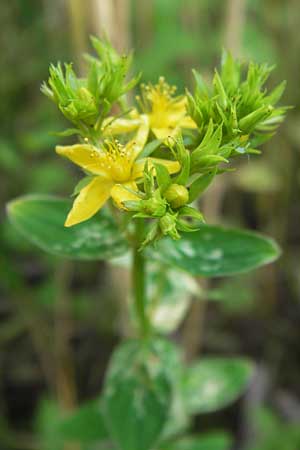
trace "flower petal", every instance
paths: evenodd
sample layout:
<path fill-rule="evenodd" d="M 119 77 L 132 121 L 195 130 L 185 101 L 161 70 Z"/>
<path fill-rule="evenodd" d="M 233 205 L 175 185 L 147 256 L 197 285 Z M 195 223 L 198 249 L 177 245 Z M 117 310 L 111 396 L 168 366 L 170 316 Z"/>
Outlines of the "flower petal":
<path fill-rule="evenodd" d="M 178 128 L 164 127 L 160 128 L 152 128 L 152 131 L 156 138 L 162 140 L 164 140 L 171 136 L 172 137 L 174 137 L 179 133 L 180 129 Z"/>
<path fill-rule="evenodd" d="M 113 182 L 105 178 L 101 177 L 95 177 L 89 184 L 82 189 L 73 204 L 73 206 L 66 219 L 65 226 L 68 227 L 77 224 L 86 220 L 90 218 L 103 206 L 110 196 L 113 185 Z"/>
<path fill-rule="evenodd" d="M 140 121 L 138 118 L 132 119 L 125 119 L 123 118 L 115 119 L 112 117 L 110 117 L 103 121 L 104 135 L 107 136 L 113 135 L 112 136 L 125 133 L 129 133 L 133 131 L 140 125 Z"/>
<path fill-rule="evenodd" d="M 101 162 L 103 161 L 103 157 L 97 148 L 92 145 L 86 144 L 78 144 L 70 146 L 57 146 L 55 151 L 59 154 L 67 158 L 77 165 L 88 171 L 93 174 L 97 175 L 108 176 L 107 172 L 101 166 Z"/>
<path fill-rule="evenodd" d="M 197 127 L 196 123 L 193 120 L 190 116 L 186 116 L 181 120 L 180 125 L 180 127 L 186 129 L 196 129 Z"/>
<path fill-rule="evenodd" d="M 146 144 L 148 137 L 150 127 L 149 123 L 149 119 L 147 115 L 140 115 L 139 119 L 140 121 L 140 125 L 135 136 L 131 142 L 127 144 L 127 147 L 130 148 L 133 156 L 133 160 L 135 160 Z"/>
<path fill-rule="evenodd" d="M 148 160 L 149 168 L 153 167 L 153 163 L 161 164 L 162 165 L 167 168 L 168 172 L 171 174 L 177 173 L 180 169 L 180 164 L 178 161 L 174 161 L 158 158 L 144 158 L 133 164 L 132 174 L 131 176 L 133 180 L 141 177 L 143 176 L 144 166 Z"/>
<path fill-rule="evenodd" d="M 139 196 L 130 191 L 139 191 L 135 182 L 127 182 L 129 183 L 119 184 L 115 184 L 112 189 L 111 192 L 111 196 L 113 200 L 119 209 L 127 210 L 126 209 L 125 205 L 124 207 L 124 203 L 125 201 L 136 200 L 140 200 Z"/>

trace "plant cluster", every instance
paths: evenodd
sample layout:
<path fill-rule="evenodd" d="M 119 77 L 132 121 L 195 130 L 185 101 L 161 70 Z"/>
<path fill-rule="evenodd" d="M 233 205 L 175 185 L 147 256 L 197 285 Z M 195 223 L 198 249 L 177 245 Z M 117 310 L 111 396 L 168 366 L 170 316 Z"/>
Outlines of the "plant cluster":
<path fill-rule="evenodd" d="M 203 220 L 202 214 L 191 205 L 205 191 L 216 175 L 225 171 L 232 158 L 242 154 L 258 153 L 257 145 L 270 138 L 283 118 L 286 108 L 276 106 L 284 90 L 285 83 L 281 83 L 270 94 L 264 86 L 272 69 L 266 65 L 250 64 L 246 70 L 226 52 L 223 56 L 220 74 L 216 71 L 211 88 L 206 84 L 199 73 L 194 71 L 196 85 L 194 93 L 176 96 L 176 86 L 169 86 L 162 76 L 156 85 L 141 85 L 141 94 L 136 96 L 136 104 L 129 107 L 125 95 L 136 85 L 140 77 L 136 76 L 126 83 L 132 55 L 119 56 L 109 42 L 91 38 L 98 57 L 87 57 L 88 72 L 86 78 L 77 77 L 71 64 L 51 66 L 48 84 L 42 84 L 42 92 L 55 102 L 62 113 L 75 127 L 65 131 L 63 135 L 77 134 L 80 142 L 70 146 L 57 146 L 57 152 L 82 168 L 86 175 L 76 187 L 74 192 L 77 196 L 65 224 L 71 226 L 89 219 L 103 207 L 110 197 L 117 209 L 131 214 L 134 219 L 145 218 L 152 220 L 143 245 L 166 235 L 178 240 L 181 232 L 195 231 Z"/>
<path fill-rule="evenodd" d="M 134 338 L 123 341 L 112 356 L 101 396 L 81 407 L 69 417 L 58 420 L 53 432 L 61 450 L 65 443 L 79 442 L 84 450 L 116 446 L 122 450 L 169 450 L 204 448 L 215 450 L 228 450 L 231 445 L 227 435 L 192 436 L 188 434 L 194 414 L 211 412 L 224 407 L 237 398 L 248 385 L 253 369 L 250 361 L 240 358 L 202 358 L 186 368 L 179 348 L 160 335 L 173 332 L 183 318 L 193 294 L 200 293 L 190 276 L 226 276 L 248 271 L 275 260 L 279 254 L 278 246 L 270 239 L 252 232 L 205 225 L 196 203 L 215 177 L 228 169 L 228 165 L 236 156 L 258 152 L 257 146 L 272 135 L 284 116 L 286 108 L 276 106 L 285 86 L 281 84 L 269 94 L 264 85 L 272 68 L 251 64 L 246 68 L 225 52 L 220 73 L 216 72 L 210 88 L 195 71 L 196 90 L 181 95 L 161 77 L 155 85 L 142 85 L 133 105 L 129 104 L 127 94 L 138 83 L 138 76 L 126 82 L 132 56 L 120 56 L 108 42 L 92 38 L 97 57 L 87 57 L 87 78 L 77 77 L 71 65 L 51 66 L 49 82 L 43 84 L 42 90 L 73 125 L 61 135 L 78 137 L 77 144 L 56 146 L 56 152 L 81 168 L 85 175 L 74 190 L 75 199 L 71 208 L 69 201 L 49 196 L 29 196 L 12 201 L 7 208 L 11 222 L 25 237 L 42 249 L 56 256 L 82 260 L 105 260 L 113 264 L 116 258 L 130 255 L 133 294 L 129 298 L 128 317 Z M 80 434 L 77 425 L 82 425 Z"/>

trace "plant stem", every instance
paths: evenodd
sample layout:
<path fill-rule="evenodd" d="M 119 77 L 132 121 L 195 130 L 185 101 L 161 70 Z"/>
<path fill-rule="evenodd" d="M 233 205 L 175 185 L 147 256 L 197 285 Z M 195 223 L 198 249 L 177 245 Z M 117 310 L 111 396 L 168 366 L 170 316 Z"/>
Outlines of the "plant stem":
<path fill-rule="evenodd" d="M 139 330 L 140 336 L 144 338 L 149 335 L 150 327 L 146 312 L 146 278 L 145 265 L 146 267 L 145 259 L 143 255 L 143 252 L 139 250 L 141 243 L 143 239 L 144 231 L 144 220 L 138 219 L 135 224 L 135 237 L 133 245 L 132 281 L 135 311 L 136 315 L 139 325 Z"/>

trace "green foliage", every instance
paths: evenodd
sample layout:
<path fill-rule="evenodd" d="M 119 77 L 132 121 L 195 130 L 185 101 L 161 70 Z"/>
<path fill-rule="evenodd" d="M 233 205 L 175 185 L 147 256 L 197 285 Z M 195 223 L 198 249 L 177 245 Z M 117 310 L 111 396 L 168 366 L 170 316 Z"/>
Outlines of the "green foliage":
<path fill-rule="evenodd" d="M 283 83 L 269 95 L 264 84 L 269 68 L 250 64 L 247 79 L 242 78 L 245 70 L 227 56 L 221 72 L 216 74 L 211 88 L 206 87 L 196 74 L 195 117 L 203 113 L 199 129 L 184 137 L 188 158 L 180 160 L 183 169 L 172 178 L 157 164 L 157 182 L 150 194 L 139 203 L 139 217 L 157 218 L 156 229 L 150 232 L 148 242 L 165 234 L 179 239 L 179 231 L 187 231 L 203 220 L 201 214 L 186 204 L 195 200 L 209 187 L 215 176 L 225 170 L 230 157 L 253 152 L 262 141 L 269 138 L 286 110 L 275 105 L 283 89 Z M 219 433 L 208 435 L 184 435 L 191 421 L 183 400 L 188 397 L 189 413 L 217 410 L 237 398 L 248 384 L 249 374 L 247 364 L 203 359 L 185 371 L 182 390 L 181 362 L 171 345 L 157 341 L 131 358 L 124 357 L 118 367 L 119 378 L 112 381 L 122 395 L 116 397 L 116 406 L 110 405 L 105 396 L 105 406 L 114 420 L 121 418 L 114 430 L 115 439 L 128 449 L 149 447 L 154 441 L 156 450 L 223 450 L 231 448 L 230 439 Z M 44 8 L 31 0 L 27 5 L 14 0 L 1 7 L 1 35 L 3 39 L 3 69 L 0 74 L 2 133 L 0 145 L 0 162 L 2 170 L 2 197 L 14 198 L 20 191 L 71 192 L 70 181 L 63 167 L 52 161 L 50 149 L 56 142 L 47 132 L 53 128 L 50 110 L 43 107 L 44 125 L 40 122 L 39 101 L 31 90 L 45 73 L 45 62 L 53 59 L 48 42 L 62 53 L 66 50 L 61 44 L 69 39 L 57 29 L 66 30 L 64 23 L 57 20 L 61 10 L 54 3 Z M 51 327 L 59 289 L 53 271 L 56 263 L 54 259 L 42 256 L 43 268 L 42 280 L 33 287 L 28 270 L 40 271 L 32 248 L 23 237 L 47 252 L 72 259 L 106 259 L 123 253 L 129 248 L 123 237 L 123 231 L 106 211 L 85 224 L 66 229 L 63 225 L 70 203 L 43 196 L 22 198 L 9 204 L 9 217 L 15 228 L 6 223 L 1 224 L 1 290 L 5 293 L 3 311 L 10 316 L 0 333 L 4 345 L 21 336 L 35 323 L 42 328 L 41 316 L 45 315 Z M 200 293 L 191 275 L 217 276 L 245 271 L 274 260 L 279 252 L 273 242 L 252 234 L 203 226 L 192 235 L 183 234 L 181 241 L 173 242 L 165 238 L 145 254 L 148 258 L 146 308 L 155 333 L 169 333 L 175 331 L 191 302 L 191 296 Z M 156 0 L 154 4 L 152 38 L 147 49 L 138 49 L 136 66 L 145 69 L 145 78 L 155 78 L 162 72 L 183 87 L 189 63 L 198 64 L 200 54 L 204 79 L 219 49 L 225 4 L 216 0 L 204 1 Z M 127 108 L 123 96 L 138 80 L 124 81 L 131 63 L 131 56 L 119 56 L 108 42 L 93 40 L 98 57 L 87 59 L 88 73 L 85 78 L 77 77 L 71 64 L 51 66 L 49 85 L 41 88 L 75 126 L 58 135 L 66 137 L 76 134 L 97 144 L 103 120 L 116 102 L 122 104 L 120 116 Z M 103 422 L 99 398 L 69 414 L 63 413 L 56 402 L 43 402 L 38 421 L 38 440 L 32 439 L 32 446 L 45 450 L 64 450 L 80 443 L 81 450 L 93 450 L 112 446 Z M 276 7 L 263 6 L 258 1 L 250 3 L 244 34 L 244 49 L 258 60 L 273 60 L 277 57 L 269 30 L 282 31 L 283 11 Z M 298 425 L 285 424 L 270 413 L 260 415 L 261 436 L 252 450 L 288 450 L 300 447 Z M 284 185 L 284 178 L 275 177 L 272 161 L 243 167 L 233 178 L 242 189 L 252 192 L 271 193 Z M 89 291 L 85 287 L 78 292 L 70 291 L 72 316 L 76 317 L 75 335 L 88 325 L 79 305 L 95 317 L 95 304 L 89 305 Z M 33 366 L 11 363 L 3 365 L 3 372 L 12 385 L 17 381 L 21 386 L 19 400 L 23 401 L 21 384 L 33 375 L 35 383 L 37 374 L 35 358 L 26 358 L 24 338 L 24 360 L 34 360 Z M 19 428 L 11 431 L 5 421 L 1 421 L 0 440 L 7 449 L 31 446 L 31 438 Z M 245 288 L 243 282 L 209 290 L 206 298 L 227 304 Z M 148 142 L 138 159 L 168 151 L 165 142 L 157 139 Z M 133 402 L 136 395 L 146 400 L 145 416 L 141 417 Z M 91 264 L 80 265 L 86 283 L 98 268 Z M 213 230 L 210 244 L 201 241 L 205 230 Z M 124 214 L 130 238 L 132 229 L 132 214 Z M 89 177 L 76 186 L 74 196 L 87 184 Z M 103 292 L 100 308 L 105 309 L 107 292 Z M 19 310 L 15 303 L 18 297 L 26 300 Z M 28 305 L 30 298 L 34 299 L 34 315 Z M 265 7 L 270 22 L 261 20 Z M 46 35 L 43 25 L 50 19 L 51 23 Z M 162 265 L 153 264 L 153 258 L 165 261 Z M 117 409 L 121 399 L 126 399 L 120 409 L 122 416 Z M 111 321 L 102 328 L 111 332 Z M 275 157 L 281 170 L 280 157 Z M 98 301 L 98 291 L 92 299 Z M 157 377 L 156 368 L 162 369 Z M 219 266 L 220 249 L 222 262 Z"/>
<path fill-rule="evenodd" d="M 75 442 L 83 444 L 87 444 L 96 442 L 107 441 L 109 436 L 105 426 L 101 410 L 100 400 L 96 399 L 88 402 L 82 405 L 74 412 L 70 413 L 60 421 L 57 432 L 68 442 Z"/>
<path fill-rule="evenodd" d="M 113 220 L 107 213 L 103 212 L 96 218 L 72 228 L 65 228 L 63 224 L 70 205 L 69 201 L 51 196 L 40 196 L 39 195 L 22 197 L 9 203 L 8 208 L 8 214 L 11 222 L 22 235 L 40 248 L 54 255 L 75 259 L 84 260 L 92 260 L 107 259 L 118 256 L 126 252 L 127 246 L 121 235 L 117 231 L 117 227 Z"/>
<path fill-rule="evenodd" d="M 183 390 L 187 411 L 191 414 L 205 413 L 215 411 L 225 407 L 237 399 L 242 394 L 249 384 L 253 371 L 253 366 L 249 361 L 241 359 L 227 358 L 203 358 L 198 362 L 193 363 L 193 365 L 186 370 L 183 383 Z"/>
<path fill-rule="evenodd" d="M 58 431 L 59 425 L 63 417 L 63 415 L 58 405 L 53 401 L 45 399 L 40 403 L 37 413 L 36 420 L 36 427 L 42 446 L 42 450 L 63 450 L 64 444 L 63 438 Z"/>
<path fill-rule="evenodd" d="M 175 242 L 170 239 L 164 239 L 156 243 L 156 245 L 148 251 L 151 257 L 166 264 L 185 271 L 193 275 L 200 275 L 208 277 L 219 276 L 226 276 L 249 271 L 261 266 L 269 263 L 277 259 L 280 252 L 278 247 L 272 239 L 264 237 L 256 233 L 240 230 L 207 225 L 201 225 L 200 229 L 193 233 L 183 234 L 181 239 Z"/>
<path fill-rule="evenodd" d="M 173 442 L 168 443 L 161 446 L 160 450 L 230 450 L 232 446 L 232 440 L 228 434 L 219 432 L 209 433 L 201 435 L 192 435 L 186 436 L 177 440 Z"/>
<path fill-rule="evenodd" d="M 138 341 L 130 341 L 120 346 L 113 356 L 106 378 L 102 403 L 104 417 L 113 440 L 122 450 L 147 450 L 155 446 L 162 432 L 168 417 L 172 396 L 172 381 L 168 372 L 172 369 L 170 364 L 166 364 L 166 355 L 160 352 L 165 350 L 160 346 L 146 344 L 141 346 Z"/>
<path fill-rule="evenodd" d="M 36 421 L 36 428 L 42 450 L 63 450 L 68 446 L 76 446 L 80 445 L 80 450 L 91 450 L 95 445 L 101 443 L 101 445 L 107 441 L 108 435 L 103 423 L 103 420 L 101 415 L 99 401 L 91 401 L 81 406 L 74 412 L 63 412 L 61 407 L 52 400 L 44 399 L 40 404 L 37 412 Z"/>
<path fill-rule="evenodd" d="M 98 57 L 88 57 L 88 72 L 86 78 L 81 78 L 77 77 L 73 69 L 72 64 L 65 64 L 64 67 L 60 64 L 50 66 L 50 76 L 47 84 L 43 83 L 41 89 L 44 94 L 57 104 L 57 105 L 66 118 L 76 126 L 76 129 L 65 130 L 64 136 L 76 133 L 85 137 L 89 137 L 93 140 L 97 138 L 102 132 L 101 127 L 103 120 L 110 111 L 114 103 L 121 99 L 122 95 L 132 88 L 138 82 L 139 76 L 126 83 L 125 79 L 131 66 L 132 56 L 120 56 L 111 45 L 108 40 L 100 40 L 94 37 L 91 40 Z"/>
<path fill-rule="evenodd" d="M 253 446 L 249 446 L 249 450 L 287 450 L 298 449 L 300 445 L 300 437 L 299 422 L 289 423 L 284 421 L 271 410 L 266 408 L 263 408 L 255 412 L 255 420 L 257 427 L 257 437 L 256 442 Z"/>
<path fill-rule="evenodd" d="M 137 78 L 124 85 L 124 79 L 129 69 L 131 58 L 121 57 L 109 42 L 91 38 L 99 59 L 88 57 L 89 66 L 87 78 L 77 78 L 71 65 L 50 67 L 49 86 L 43 84 L 42 91 L 54 101 L 67 118 L 76 125 L 82 145 L 60 147 L 57 153 L 67 156 L 70 160 L 97 178 L 86 185 L 87 179 L 77 185 L 74 192 L 80 196 L 68 225 L 73 225 L 89 219 L 84 204 L 96 211 L 93 196 L 100 182 L 103 190 L 113 197 L 115 206 L 119 209 L 134 212 L 133 219 L 155 219 L 142 244 L 141 248 L 165 236 L 169 236 L 174 240 L 180 240 L 180 232 L 194 232 L 203 220 L 203 215 L 189 204 L 205 191 L 216 175 L 227 170 L 219 164 L 227 164 L 231 157 L 247 153 L 257 153 L 256 146 L 268 139 L 283 119 L 286 108 L 277 108 L 276 104 L 284 91 L 285 83 L 281 83 L 269 94 L 264 87 L 272 68 L 267 66 L 250 63 L 245 78 L 240 62 L 233 59 L 231 55 L 224 52 L 220 76 L 216 70 L 211 89 L 203 80 L 200 74 L 194 71 L 196 86 L 194 97 L 189 93 L 185 96 L 175 96 L 176 87 L 168 84 L 162 76 L 155 85 L 141 85 L 141 96 L 135 97 L 140 107 L 132 110 L 126 109 L 120 97 L 137 83 Z M 159 156 L 162 151 L 168 159 L 139 159 L 139 154 Z M 113 105 L 119 99 L 119 108 L 111 118 L 107 117 Z M 134 131 L 136 141 L 135 145 L 127 135 Z M 76 129 L 69 129 L 65 134 L 76 133 Z M 106 202 L 99 199 L 99 209 Z M 139 177 L 135 168 L 143 169 Z M 122 185 L 112 189 L 116 184 Z M 121 144 L 115 136 L 121 139 Z"/>
<path fill-rule="evenodd" d="M 193 95 L 188 92 L 189 110 L 190 114 L 197 124 L 200 136 L 198 147 L 193 151 L 191 157 L 192 171 L 208 171 L 223 162 L 227 162 L 228 158 L 242 154 L 257 152 L 257 145 L 269 139 L 283 119 L 287 108 L 276 106 L 286 88 L 284 81 L 269 93 L 266 88 L 265 84 L 273 68 L 265 64 L 259 65 L 252 62 L 248 66 L 245 77 L 243 67 L 239 62 L 234 60 L 229 53 L 224 52 L 222 62 L 220 75 L 216 70 L 212 86 L 208 86 L 199 73 L 194 71 L 196 87 Z"/>
<path fill-rule="evenodd" d="M 190 305 L 192 296 L 198 296 L 199 288 L 195 280 L 187 274 L 165 266 L 158 263 L 149 263 L 147 278 L 147 298 L 148 302 L 147 309 L 152 324 L 159 333 L 167 334 L 176 331 L 187 311 Z"/>

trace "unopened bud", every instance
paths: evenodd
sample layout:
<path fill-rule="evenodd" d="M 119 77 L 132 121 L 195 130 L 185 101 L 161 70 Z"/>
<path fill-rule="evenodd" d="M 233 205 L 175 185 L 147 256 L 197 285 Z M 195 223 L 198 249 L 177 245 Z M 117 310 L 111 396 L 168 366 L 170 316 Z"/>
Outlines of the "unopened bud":
<path fill-rule="evenodd" d="M 181 207 L 188 203 L 189 198 L 189 194 L 187 188 L 182 185 L 176 184 L 172 184 L 166 191 L 164 195 L 166 199 L 169 203 L 172 208 L 176 209 Z"/>
<path fill-rule="evenodd" d="M 154 198 L 151 198 L 146 200 L 142 200 L 141 203 L 140 207 L 142 212 L 150 215 L 153 217 L 160 217 L 164 215 L 166 211 L 166 204 L 165 200 L 152 197 Z"/>
<path fill-rule="evenodd" d="M 239 121 L 239 127 L 242 131 L 246 131 L 247 132 L 253 128 L 260 122 L 261 122 L 266 119 L 270 116 L 273 110 L 273 108 L 270 104 L 269 106 L 263 106 L 244 117 Z"/>
<path fill-rule="evenodd" d="M 159 224 L 160 228 L 163 234 L 171 236 L 174 239 L 178 239 L 181 237 L 180 236 L 176 228 L 176 216 L 173 215 L 169 213 L 167 213 L 160 219 Z"/>

